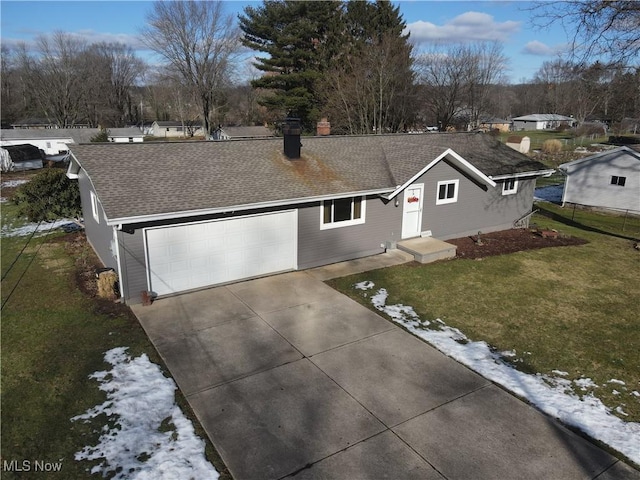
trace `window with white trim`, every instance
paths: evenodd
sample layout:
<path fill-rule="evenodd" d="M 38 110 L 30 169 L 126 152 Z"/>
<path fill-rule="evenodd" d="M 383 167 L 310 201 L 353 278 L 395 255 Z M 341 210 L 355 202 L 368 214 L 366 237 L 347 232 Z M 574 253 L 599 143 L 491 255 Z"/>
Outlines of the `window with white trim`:
<path fill-rule="evenodd" d="M 509 178 L 511 179 L 506 179 L 503 184 L 502 195 L 508 195 L 517 193 L 518 184 L 518 180 L 514 178 Z"/>
<path fill-rule="evenodd" d="M 98 201 L 97 197 L 94 192 L 90 192 L 91 203 L 92 215 L 94 219 L 97 223 L 100 223 Z"/>
<path fill-rule="evenodd" d="M 365 223 L 365 212 L 366 200 L 361 196 L 352 197 L 330 200 L 326 200 L 322 202 L 321 213 L 321 229 L 327 229 L 360 224 Z"/>
<path fill-rule="evenodd" d="M 437 183 L 436 200 L 436 205 L 446 204 L 453 203 L 457 202 L 459 184 L 459 180 L 453 180 L 441 181 Z"/>
<path fill-rule="evenodd" d="M 624 187 L 626 183 L 626 177 L 620 176 L 613 176 L 612 175 L 610 184 Z"/>

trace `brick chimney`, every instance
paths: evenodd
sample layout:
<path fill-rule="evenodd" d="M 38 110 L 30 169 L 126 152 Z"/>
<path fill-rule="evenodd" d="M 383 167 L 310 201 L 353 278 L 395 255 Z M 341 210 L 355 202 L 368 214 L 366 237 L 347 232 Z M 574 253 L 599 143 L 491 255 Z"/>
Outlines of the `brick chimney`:
<path fill-rule="evenodd" d="M 321 119 L 322 120 L 317 123 L 317 135 L 320 136 L 325 136 L 330 135 L 330 123 L 326 117 Z"/>
<path fill-rule="evenodd" d="M 300 159 L 301 143 L 300 139 L 301 135 L 301 126 L 299 118 L 292 118 L 290 117 L 285 119 L 282 129 L 284 137 L 284 154 L 290 159 Z"/>

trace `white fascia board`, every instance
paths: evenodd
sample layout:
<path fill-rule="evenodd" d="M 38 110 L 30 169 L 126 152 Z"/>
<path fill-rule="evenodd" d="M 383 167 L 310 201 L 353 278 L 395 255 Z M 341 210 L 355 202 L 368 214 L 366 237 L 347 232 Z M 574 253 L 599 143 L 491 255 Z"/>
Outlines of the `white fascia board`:
<path fill-rule="evenodd" d="M 524 172 L 512 174 L 506 174 L 502 175 L 490 176 L 491 179 L 496 180 L 500 180 L 512 178 L 516 178 L 531 177 L 535 176 L 537 177 L 541 176 L 545 177 L 549 176 L 555 172 L 555 169 L 549 169 L 545 170 Z"/>
<path fill-rule="evenodd" d="M 75 156 L 70 151 L 70 161 L 67 169 L 66 176 L 70 179 L 78 179 L 79 177 L 79 172 L 81 168 L 81 167 Z"/>
<path fill-rule="evenodd" d="M 375 195 L 384 196 L 383 194 L 390 192 L 391 188 L 377 190 L 354 192 L 299 198 L 249 204 L 235 205 L 215 208 L 173 212 L 159 214 L 107 219 L 107 225 L 114 226 L 121 230 L 123 225 L 147 222 L 151 222 L 190 217 L 223 213 L 231 213 L 257 209 L 287 206 L 325 200 L 362 196 Z"/>
<path fill-rule="evenodd" d="M 480 182 L 488 186 L 495 187 L 496 183 L 490 178 L 450 148 L 449 148 L 432 161 L 402 185 L 398 186 L 391 194 L 384 198 L 392 199 L 435 165 L 446 157 Z"/>

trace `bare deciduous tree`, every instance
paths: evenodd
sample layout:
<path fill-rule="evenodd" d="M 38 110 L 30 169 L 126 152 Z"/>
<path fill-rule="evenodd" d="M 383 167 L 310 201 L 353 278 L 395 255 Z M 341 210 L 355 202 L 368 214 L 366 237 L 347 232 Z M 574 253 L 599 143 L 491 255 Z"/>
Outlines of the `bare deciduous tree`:
<path fill-rule="evenodd" d="M 211 130 L 211 114 L 215 107 L 215 100 L 219 90 L 226 85 L 233 67 L 233 56 L 238 50 L 238 37 L 232 17 L 224 14 L 222 2 L 218 1 L 156 1 L 147 19 L 148 25 L 143 30 L 143 39 L 148 46 L 167 61 L 169 69 L 195 94 L 200 105 L 203 129 L 208 136 Z"/>
<path fill-rule="evenodd" d="M 434 49 L 430 52 L 417 57 L 416 66 L 420 81 L 423 86 L 423 99 L 425 106 L 434 115 L 439 129 L 444 132 L 452 123 L 455 116 L 464 104 L 464 94 L 467 71 L 466 47 L 457 45 L 449 48 L 444 52 Z"/>
<path fill-rule="evenodd" d="M 557 22 L 562 25 L 570 41 L 570 53 L 573 60 L 583 63 L 595 57 L 602 56 L 613 62 L 637 62 L 640 56 L 640 3 L 636 0 L 565 0 L 554 2 L 538 2 L 530 9 L 534 22 L 541 27 L 546 27 Z"/>
<path fill-rule="evenodd" d="M 84 120 L 82 111 L 85 98 L 85 80 L 80 59 L 87 47 L 85 43 L 63 32 L 58 31 L 49 36 L 40 36 L 37 41 L 37 57 L 32 57 L 24 45 L 20 50 L 18 60 L 33 99 L 38 105 L 45 116 L 52 122 L 63 128 L 72 127 L 80 120 Z"/>

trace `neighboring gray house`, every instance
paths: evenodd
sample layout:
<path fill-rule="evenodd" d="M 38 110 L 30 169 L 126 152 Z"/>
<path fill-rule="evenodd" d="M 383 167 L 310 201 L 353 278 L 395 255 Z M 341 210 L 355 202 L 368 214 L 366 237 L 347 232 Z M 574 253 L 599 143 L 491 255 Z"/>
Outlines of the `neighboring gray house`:
<path fill-rule="evenodd" d="M 640 213 L 640 152 L 624 146 L 560 165 L 559 170 L 567 177 L 565 183 L 562 202 L 602 208 L 629 211 Z"/>
<path fill-rule="evenodd" d="M 402 239 L 430 235 L 441 240 L 509 228 L 531 212 L 536 177 L 554 172 L 482 133 L 301 137 L 294 128 L 282 138 L 217 142 L 191 142 L 77 145 L 72 147 L 68 176 L 79 180 L 87 238 L 104 264 L 117 270 L 123 299 L 130 303 L 140 303 L 142 290 L 164 295 L 285 271 L 303 269 L 385 252 Z"/>
<path fill-rule="evenodd" d="M 525 116 L 512 118 L 513 128 L 514 131 L 531 130 L 554 130 L 564 124 L 568 125 L 570 127 L 574 126 L 576 122 L 574 118 L 555 114 L 533 114 Z"/>
<path fill-rule="evenodd" d="M 214 130 L 212 135 L 214 140 L 246 139 L 253 138 L 266 138 L 275 136 L 273 131 L 264 126 L 230 126 L 224 127 L 220 126 Z"/>
<path fill-rule="evenodd" d="M 31 144 L 42 150 L 45 154 L 50 156 L 68 152 L 70 143 L 89 143 L 93 137 L 100 133 L 100 129 L 96 128 L 75 128 L 71 129 L 4 129 L 0 130 L 0 146 L 26 144 Z M 138 128 L 132 127 L 127 128 L 114 128 L 108 129 L 110 141 L 118 143 L 123 142 L 131 143 L 143 141 L 143 134 Z"/>

